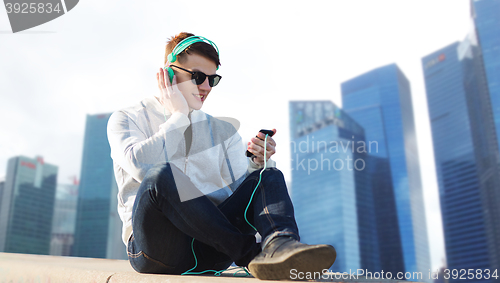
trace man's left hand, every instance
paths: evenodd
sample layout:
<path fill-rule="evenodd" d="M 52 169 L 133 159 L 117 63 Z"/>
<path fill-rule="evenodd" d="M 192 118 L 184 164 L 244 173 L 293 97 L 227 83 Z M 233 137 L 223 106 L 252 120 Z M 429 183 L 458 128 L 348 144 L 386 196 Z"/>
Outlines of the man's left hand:
<path fill-rule="evenodd" d="M 247 150 L 254 154 L 256 157 L 252 157 L 254 162 L 259 165 L 264 165 L 264 146 L 265 134 L 258 132 L 257 137 L 253 137 L 247 145 Z M 276 143 L 272 137 L 268 136 L 267 138 L 266 153 L 266 162 L 276 151 Z M 276 134 L 276 129 L 273 129 L 274 134 Z"/>

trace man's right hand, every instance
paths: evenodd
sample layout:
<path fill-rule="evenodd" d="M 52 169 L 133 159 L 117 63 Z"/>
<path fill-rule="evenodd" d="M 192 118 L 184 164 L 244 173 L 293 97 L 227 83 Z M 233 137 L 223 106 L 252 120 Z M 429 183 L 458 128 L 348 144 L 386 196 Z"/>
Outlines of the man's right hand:
<path fill-rule="evenodd" d="M 161 93 L 160 97 L 160 101 L 167 110 L 171 113 L 182 113 L 188 116 L 189 112 L 189 107 L 186 100 L 181 92 L 177 86 L 176 76 L 174 75 L 172 83 L 170 83 L 168 72 L 161 67 L 160 70 L 157 74 L 158 85 Z"/>

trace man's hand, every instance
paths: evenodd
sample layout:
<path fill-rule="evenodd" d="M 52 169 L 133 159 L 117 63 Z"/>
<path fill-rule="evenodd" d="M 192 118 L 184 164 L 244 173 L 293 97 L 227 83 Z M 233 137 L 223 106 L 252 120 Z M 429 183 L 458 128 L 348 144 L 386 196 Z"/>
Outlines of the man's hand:
<path fill-rule="evenodd" d="M 177 86 L 176 76 L 174 74 L 173 80 L 171 85 L 169 78 L 168 72 L 162 68 L 160 68 L 160 72 L 156 73 L 159 88 L 161 92 L 160 101 L 165 108 L 171 113 L 183 113 L 188 116 L 189 112 L 189 107 L 186 100 L 181 92 Z"/>
<path fill-rule="evenodd" d="M 257 137 L 253 137 L 249 143 L 248 142 L 247 150 L 254 154 L 256 157 L 252 157 L 254 162 L 259 165 L 264 165 L 264 146 L 265 134 L 258 132 Z M 268 136 L 267 138 L 266 153 L 266 161 L 275 153 L 276 143 L 272 137 Z M 271 130 L 276 134 L 276 129 Z"/>

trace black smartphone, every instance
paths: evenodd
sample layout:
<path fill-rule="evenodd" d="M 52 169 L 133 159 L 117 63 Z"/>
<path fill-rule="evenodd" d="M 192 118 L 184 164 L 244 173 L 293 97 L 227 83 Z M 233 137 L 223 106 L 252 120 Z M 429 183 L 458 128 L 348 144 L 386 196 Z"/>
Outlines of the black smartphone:
<path fill-rule="evenodd" d="M 267 135 L 272 137 L 274 134 L 275 133 L 271 130 L 260 129 L 262 130 L 258 131 L 264 134 L 268 134 Z M 247 150 L 246 152 L 246 156 L 248 157 L 252 157 L 253 155 L 252 153 Z"/>

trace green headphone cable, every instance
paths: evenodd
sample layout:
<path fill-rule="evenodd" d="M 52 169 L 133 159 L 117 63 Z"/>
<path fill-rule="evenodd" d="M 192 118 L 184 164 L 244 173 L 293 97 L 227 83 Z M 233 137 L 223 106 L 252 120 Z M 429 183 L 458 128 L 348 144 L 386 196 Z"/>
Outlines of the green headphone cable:
<path fill-rule="evenodd" d="M 244 218 L 247 223 L 257 232 L 258 232 L 256 228 L 247 220 L 247 215 L 246 217 L 247 211 L 250 205 L 254 195 L 261 181 L 261 177 L 263 172 L 266 168 L 267 167 L 266 154 L 267 140 L 268 134 L 266 134 L 264 142 L 264 166 L 261 171 L 259 175 L 259 180 L 252 194 L 244 213 Z"/>
<path fill-rule="evenodd" d="M 191 248 L 195 261 L 195 266 L 180 275 L 195 275 L 202 274 L 208 272 L 214 272 L 214 276 L 220 276 L 224 271 L 228 271 L 234 268 L 238 270 L 232 276 L 239 277 L 245 277 L 250 275 L 250 274 L 245 267 L 234 267 L 218 271 L 214 270 L 207 270 L 199 272 L 190 272 L 197 267 L 197 258 L 194 251 L 194 237 L 191 243 Z M 247 206 L 244 213 L 244 219 L 257 233 L 257 229 L 248 221 L 246 214 L 255 193 L 261 181 L 262 173 L 266 169 L 267 165 L 266 156 L 267 140 L 268 134 L 266 134 L 264 142 L 264 166 L 260 171 L 258 183 L 254 189 Z M 236 275 L 243 270 L 247 274 L 241 275 Z"/>

